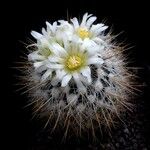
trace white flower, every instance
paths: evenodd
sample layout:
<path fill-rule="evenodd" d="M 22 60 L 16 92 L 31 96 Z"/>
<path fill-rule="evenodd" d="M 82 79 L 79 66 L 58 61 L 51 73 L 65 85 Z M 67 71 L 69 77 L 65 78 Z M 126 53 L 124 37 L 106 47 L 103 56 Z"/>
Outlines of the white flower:
<path fill-rule="evenodd" d="M 102 39 L 101 40 L 99 36 L 103 33 L 102 32 L 108 28 L 108 26 L 105 26 L 105 25 L 101 23 L 94 25 L 93 24 L 97 18 L 97 17 L 90 15 L 92 14 L 88 15 L 88 13 L 85 13 L 81 22 L 80 24 L 78 20 L 76 17 L 70 20 L 72 21 L 75 35 L 79 37 L 81 41 L 82 40 L 83 40 L 87 38 L 97 42 L 103 42 Z"/>
<path fill-rule="evenodd" d="M 50 48 L 49 49 L 51 43 L 56 42 L 58 42 L 60 44 L 63 42 L 61 41 L 65 35 L 64 33 L 63 35 L 61 30 L 58 30 L 58 27 L 57 22 L 54 22 L 53 25 L 48 22 L 46 22 L 47 27 L 46 30 L 43 27 L 42 30 L 42 34 L 35 31 L 32 31 L 31 34 L 37 41 L 37 43 L 33 45 L 37 47 L 37 49 L 28 55 L 28 60 L 33 62 L 33 65 L 35 69 L 39 72 L 41 72 L 45 70 L 47 70 L 43 76 L 42 75 L 41 81 L 45 81 L 46 78 L 51 75 L 52 71 L 46 67 L 46 64 L 50 62 L 48 62 L 48 57 L 52 55 L 53 55 L 53 53 Z"/>
<path fill-rule="evenodd" d="M 84 89 L 84 86 L 82 82 L 82 76 L 85 81 L 86 84 L 91 84 L 91 70 L 89 66 L 92 64 L 95 65 L 100 65 L 104 62 L 102 58 L 100 58 L 98 54 L 94 53 L 93 54 L 94 48 L 95 47 L 90 48 L 92 47 L 86 48 L 88 49 L 83 48 L 83 45 L 78 44 L 72 41 L 72 42 L 66 41 L 68 42 L 63 44 L 68 46 L 66 48 L 62 47 L 57 43 L 54 43 L 50 45 L 50 48 L 53 52 L 55 54 L 48 58 L 50 63 L 48 64 L 47 65 L 48 68 L 55 70 L 56 74 L 56 80 L 57 78 L 60 82 L 61 80 L 61 86 L 63 87 L 68 85 L 69 81 L 73 78 L 79 89 Z"/>
<path fill-rule="evenodd" d="M 38 72 L 47 71 L 41 76 L 41 81 L 44 81 L 51 78 L 47 78 L 51 76 L 52 72 L 56 72 L 56 77 L 52 77 L 57 80 L 62 80 L 61 82 L 63 87 L 67 85 L 72 78 L 73 78 L 79 88 L 80 89 L 84 89 L 84 85 L 82 83 L 80 75 L 87 79 L 88 83 L 91 83 L 91 71 L 89 65 L 94 64 L 102 64 L 103 60 L 102 59 L 98 53 L 104 47 L 98 45 L 93 41 L 88 38 L 84 38 L 84 42 L 79 41 L 77 37 L 72 35 L 74 35 L 74 29 L 72 25 L 67 22 L 69 21 L 59 20 L 60 25 L 57 25 L 57 22 L 54 22 L 52 26 L 50 23 L 46 22 L 47 27 L 46 31 L 43 27 L 42 30 L 42 34 L 38 33 L 39 32 L 33 31 L 31 32 L 32 36 L 37 39 L 37 43 L 36 45 L 38 49 L 30 54 L 29 54 L 28 58 L 29 60 L 34 62 L 33 65 Z M 87 19 L 90 15 L 88 17 L 86 13 L 80 26 L 86 28 L 85 23 Z M 88 25 L 92 22 L 87 21 L 86 25 Z M 88 19 L 92 21 L 96 17 L 90 19 Z"/>
<path fill-rule="evenodd" d="M 47 62 L 48 57 L 52 54 L 51 50 L 49 48 L 50 43 L 52 43 L 53 42 L 55 38 L 55 33 L 57 28 L 57 24 L 55 21 L 52 26 L 50 23 L 46 22 L 47 28 L 47 32 L 43 27 L 42 30 L 42 34 L 39 33 L 35 31 L 32 31 L 31 34 L 37 41 L 37 43 L 33 45 L 37 47 L 35 51 L 34 51 L 28 55 L 28 59 L 29 61 L 33 61 L 34 62 L 33 64 L 35 68 L 35 69 L 39 69 L 38 68 L 43 66 L 43 68 L 47 68 L 45 66 Z M 40 70 L 43 71 L 43 70 L 44 69 Z"/>

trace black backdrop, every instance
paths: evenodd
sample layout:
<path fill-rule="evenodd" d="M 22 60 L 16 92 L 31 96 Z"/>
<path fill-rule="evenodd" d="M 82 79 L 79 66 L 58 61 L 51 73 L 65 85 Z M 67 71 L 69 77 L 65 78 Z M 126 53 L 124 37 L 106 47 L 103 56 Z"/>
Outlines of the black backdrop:
<path fill-rule="evenodd" d="M 19 41 L 27 42 L 27 38 L 32 38 L 30 34 L 31 30 L 41 31 L 41 27 L 45 26 L 45 21 L 49 21 L 52 22 L 59 19 L 66 19 L 68 11 L 69 17 L 80 17 L 86 12 L 92 13 L 98 17 L 98 23 L 102 20 L 106 20 L 106 24 L 110 26 L 113 25 L 114 33 L 118 33 L 124 31 L 121 40 L 126 39 L 127 42 L 135 47 L 128 51 L 131 53 L 129 57 L 134 62 L 133 65 L 144 68 L 139 71 L 140 81 L 146 85 L 142 90 L 139 101 L 143 101 L 143 107 L 141 113 L 143 113 L 146 121 L 142 126 L 144 126 L 144 131 L 142 135 L 145 139 L 147 144 L 149 141 L 149 120 L 148 118 L 150 114 L 150 97 L 149 93 L 150 75 L 149 48 L 149 27 L 148 22 L 149 18 L 147 5 L 144 1 L 138 2 L 124 1 L 116 2 L 100 0 L 95 0 L 79 1 L 77 0 L 63 1 L 50 0 L 46 2 L 45 1 L 25 2 L 20 1 L 20 2 L 6 4 L 4 11 L 2 14 L 4 19 L 3 23 L 4 23 L 5 30 L 3 28 L 0 30 L 5 31 L 4 38 L 5 44 L 3 52 L 5 52 L 2 64 L 8 64 L 4 68 L 2 72 L 8 67 L 7 73 L 5 72 L 4 76 L 7 77 L 6 82 L 3 82 L 5 86 L 7 82 L 7 87 L 4 91 L 5 95 L 2 99 L 6 104 L 5 106 L 1 106 L 3 111 L 2 115 L 4 116 L 4 126 L 6 122 L 5 136 L 8 144 L 4 146 L 11 146 L 11 150 L 14 146 L 16 150 L 17 149 L 37 149 L 63 149 L 65 147 L 69 149 L 79 147 L 82 145 L 75 146 L 70 143 L 66 143 L 66 145 L 58 145 L 56 141 L 50 140 L 52 142 L 44 142 L 48 140 L 46 139 L 41 142 L 38 142 L 39 134 L 41 131 L 42 126 L 40 122 L 32 118 L 31 109 L 24 109 L 23 107 L 26 103 L 26 97 L 16 92 L 16 86 L 14 86 L 17 77 L 15 76 L 18 72 L 11 68 L 17 64 L 13 63 L 18 60 L 18 58 L 24 49 L 24 45 Z M 86 149 L 87 144 L 81 146 Z"/>

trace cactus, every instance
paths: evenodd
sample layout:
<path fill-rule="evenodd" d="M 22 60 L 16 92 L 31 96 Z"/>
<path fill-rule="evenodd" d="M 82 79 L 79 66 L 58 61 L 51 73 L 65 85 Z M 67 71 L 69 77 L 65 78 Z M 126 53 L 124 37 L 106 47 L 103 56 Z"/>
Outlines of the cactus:
<path fill-rule="evenodd" d="M 42 28 L 42 34 L 35 31 L 30 32 L 37 41 L 28 46 L 29 50 L 27 64 L 24 71 L 25 75 L 24 79 L 30 99 L 30 103 L 34 106 L 34 110 L 39 116 L 47 119 L 45 126 L 53 126 L 52 131 L 58 128 L 64 129 L 64 135 L 67 136 L 68 131 L 73 131 L 77 136 L 82 134 L 82 132 L 91 132 L 94 137 L 95 135 L 94 130 L 103 126 L 111 128 L 115 121 L 116 116 L 120 118 L 120 114 L 128 109 L 130 110 L 132 105 L 130 99 L 134 89 L 133 74 L 128 67 L 128 60 L 123 52 L 126 50 L 125 46 L 119 43 L 114 39 L 117 37 L 112 35 L 111 31 L 106 31 L 108 27 L 102 23 L 94 24 L 96 17 L 85 13 L 80 23 L 77 18 L 70 19 L 70 21 L 60 20 L 51 24 L 46 21 L 47 29 Z"/>

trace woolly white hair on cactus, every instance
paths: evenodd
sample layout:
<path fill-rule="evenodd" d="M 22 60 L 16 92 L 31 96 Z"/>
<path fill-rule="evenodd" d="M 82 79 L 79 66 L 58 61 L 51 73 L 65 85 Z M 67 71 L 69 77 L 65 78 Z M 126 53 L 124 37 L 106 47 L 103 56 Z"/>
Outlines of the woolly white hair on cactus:
<path fill-rule="evenodd" d="M 133 82 L 130 81 L 133 76 L 129 71 L 126 66 L 125 58 L 121 52 L 125 49 L 115 42 L 111 42 L 112 38 L 114 39 L 109 32 L 104 32 L 108 27 L 101 23 L 97 24 L 93 24 L 96 19 L 96 17 L 86 13 L 80 23 L 77 18 L 70 19 L 70 22 L 64 20 L 60 20 L 51 24 L 46 21 L 47 29 L 42 28 L 42 34 L 35 31 L 31 32 L 32 36 L 38 41 L 29 47 L 33 50 L 28 55 L 28 60 L 29 64 L 26 68 L 27 75 L 26 82 L 29 86 L 29 95 L 33 98 L 29 101 L 35 106 L 36 112 L 39 112 L 39 115 L 47 118 L 46 126 L 53 125 L 53 131 L 56 127 L 65 129 L 65 136 L 70 129 L 79 136 L 83 130 L 83 132 L 87 132 L 91 129 L 93 136 L 94 134 L 94 130 L 102 125 L 110 127 L 113 122 L 115 116 L 119 116 L 121 112 L 131 107 L 128 101 L 129 95 L 132 91 Z"/>

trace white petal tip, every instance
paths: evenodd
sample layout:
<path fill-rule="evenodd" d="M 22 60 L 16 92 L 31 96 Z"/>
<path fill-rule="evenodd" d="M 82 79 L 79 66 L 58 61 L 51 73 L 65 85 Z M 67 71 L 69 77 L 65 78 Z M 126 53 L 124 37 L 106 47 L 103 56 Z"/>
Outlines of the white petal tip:
<path fill-rule="evenodd" d="M 35 31 L 31 31 L 31 35 L 36 39 L 38 40 L 42 38 L 43 35 Z"/>

